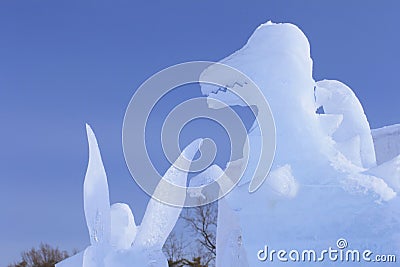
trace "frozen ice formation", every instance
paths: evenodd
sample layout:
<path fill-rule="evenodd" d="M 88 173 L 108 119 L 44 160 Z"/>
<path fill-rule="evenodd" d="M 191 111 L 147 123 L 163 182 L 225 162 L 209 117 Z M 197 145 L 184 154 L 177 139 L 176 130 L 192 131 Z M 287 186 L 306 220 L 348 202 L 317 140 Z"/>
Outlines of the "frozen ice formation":
<path fill-rule="evenodd" d="M 268 178 L 256 192 L 249 194 L 247 186 L 253 174 L 259 150 L 250 150 L 250 160 L 243 178 L 237 187 L 219 202 L 217 238 L 217 266 L 266 266 L 257 257 L 257 252 L 266 245 L 273 249 L 322 249 L 335 246 L 338 239 L 343 236 L 348 240 L 350 249 L 371 249 L 375 253 L 400 253 L 400 216 L 398 191 L 400 182 L 399 158 L 393 158 L 399 154 L 399 138 L 389 137 L 388 130 L 374 131 L 374 140 L 380 143 L 379 147 L 374 146 L 369 124 L 359 100 L 350 88 L 341 82 L 332 80 L 314 81 L 312 74 L 313 63 L 310 54 L 310 48 L 307 38 L 297 26 L 290 24 L 276 24 L 269 22 L 258 27 L 243 48 L 220 61 L 239 70 L 248 76 L 259 86 L 269 103 L 275 120 L 277 140 L 275 160 Z M 228 90 L 213 92 L 213 88 L 202 84 L 202 92 L 209 98 L 217 99 L 230 105 L 244 105 L 243 101 Z M 256 121 L 249 133 L 251 149 L 261 147 L 258 126 Z M 243 84 L 237 77 L 223 77 L 227 85 Z M 303 266 L 304 262 L 284 262 L 285 266 Z M 202 76 L 213 75 L 212 66 L 203 72 Z M 385 163 L 381 161 L 388 152 L 392 160 Z M 333 262 L 324 262 L 322 266 L 337 265 Z M 198 177 L 195 183 L 199 184 L 204 177 Z M 345 266 L 356 266 L 352 263 L 341 263 Z M 376 161 L 375 148 L 378 156 L 378 166 Z M 215 167 L 215 176 L 220 176 Z M 274 265 L 280 266 L 278 261 Z"/>
<path fill-rule="evenodd" d="M 162 251 L 162 247 L 173 228 L 181 212 L 181 208 L 169 206 L 151 198 L 149 202 L 141 226 L 136 226 L 134 217 L 128 205 L 123 203 L 116 203 L 110 206 L 107 177 L 105 172 L 96 138 L 91 128 L 86 125 L 89 147 L 89 161 L 84 183 L 84 204 L 85 216 L 90 238 L 91 245 L 81 252 L 57 264 L 56 267 L 130 267 L 134 266 L 147 267 L 168 267 L 167 261 Z M 186 185 L 187 173 L 177 169 L 174 164 L 167 171 L 163 178 L 178 185 Z M 182 156 L 192 161 L 203 139 L 197 139 L 184 149 L 177 161 L 182 160 Z M 162 191 L 164 184 L 160 182 L 155 190 Z M 186 195 L 176 197 L 182 199 L 182 205 Z"/>
<path fill-rule="evenodd" d="M 110 244 L 111 228 L 111 221 L 108 184 L 106 175 L 95 135 L 89 125 L 86 126 L 89 148 L 89 160 L 84 182 L 84 206 L 85 216 L 90 238 L 91 244 Z"/>

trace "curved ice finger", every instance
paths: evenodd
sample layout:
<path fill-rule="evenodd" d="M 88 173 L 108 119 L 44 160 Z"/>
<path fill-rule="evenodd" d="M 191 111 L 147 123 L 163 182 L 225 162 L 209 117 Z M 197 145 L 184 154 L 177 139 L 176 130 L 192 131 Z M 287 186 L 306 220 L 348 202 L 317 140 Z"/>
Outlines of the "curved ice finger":
<path fill-rule="evenodd" d="M 192 161 L 202 143 L 202 139 L 197 139 L 184 149 L 182 153 L 172 166 L 168 169 L 163 178 L 157 186 L 153 195 L 149 202 L 143 219 L 134 242 L 134 247 L 139 248 L 146 248 L 161 249 L 170 233 L 174 227 L 179 216 L 186 197 L 186 190 L 185 186 L 187 181 L 187 172 L 180 170 L 175 167 L 176 163 L 181 164 L 185 162 L 182 158 Z M 162 195 L 164 200 L 166 195 L 174 199 L 174 203 L 181 203 L 182 206 L 175 207 L 163 203 L 157 200 Z M 181 187 L 172 186 L 171 183 L 172 183 Z"/>
<path fill-rule="evenodd" d="M 90 241 L 92 245 L 104 243 L 109 243 L 110 239 L 111 230 L 109 193 L 106 173 L 103 165 L 100 152 L 95 135 L 89 125 L 86 123 L 86 128 L 89 147 L 89 160 L 84 182 L 84 208 L 86 221 L 90 237 Z"/>

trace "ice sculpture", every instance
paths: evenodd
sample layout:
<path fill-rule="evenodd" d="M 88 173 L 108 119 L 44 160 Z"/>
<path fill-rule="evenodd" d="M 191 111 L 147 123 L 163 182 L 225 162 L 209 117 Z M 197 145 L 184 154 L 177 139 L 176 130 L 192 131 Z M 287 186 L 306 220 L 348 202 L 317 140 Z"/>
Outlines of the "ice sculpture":
<path fill-rule="evenodd" d="M 277 138 L 275 162 L 266 181 L 255 193 L 249 194 L 247 185 L 256 165 L 251 155 L 258 152 L 250 152 L 250 162 L 240 184 L 220 201 L 217 236 L 217 266 L 267 266 L 257 258 L 257 252 L 266 245 L 276 249 L 324 249 L 335 244 L 339 237 L 346 237 L 350 247 L 357 249 L 370 249 L 377 253 L 400 253 L 400 219 L 398 190 L 400 177 L 399 159 L 377 166 L 370 128 L 362 107 L 352 90 L 338 81 L 314 81 L 312 75 L 312 62 L 308 40 L 299 28 L 291 24 L 276 24 L 269 22 L 258 27 L 244 47 L 220 62 L 238 69 L 248 76 L 260 87 L 269 103 L 275 118 Z M 243 101 L 227 90 L 212 92 L 212 88 L 202 85 L 202 92 L 209 98 L 217 99 L 230 105 L 243 105 Z M 261 147 L 257 121 L 249 133 L 251 148 Z M 303 266 L 304 262 L 284 262 L 285 266 Z M 232 76 L 227 84 L 244 84 Z M 203 76 L 212 75 L 213 67 L 203 71 Z M 333 262 L 323 262 L 323 266 L 338 264 Z M 356 266 L 353 262 L 342 265 Z M 275 261 L 272 266 L 281 266 Z M 228 241 L 222 243 L 221 237 Z M 320 107 L 324 112 L 317 112 Z"/>
<path fill-rule="evenodd" d="M 130 267 L 134 266 L 147 267 L 168 267 L 167 261 L 162 251 L 162 247 L 169 234 L 172 230 L 181 212 L 181 208 L 169 206 L 151 198 L 149 202 L 141 226 L 136 226 L 133 214 L 127 204 L 117 203 L 110 206 L 107 179 L 97 142 L 92 129 L 88 125 L 86 126 L 89 145 L 89 161 L 84 184 L 84 202 L 85 216 L 90 238 L 91 245 L 82 252 L 55 265 L 59 267 Z M 187 173 L 176 168 L 174 163 L 167 171 L 163 178 L 178 185 L 186 185 Z M 189 160 L 193 159 L 201 144 L 203 139 L 197 139 L 184 149 L 177 161 L 182 161 L 183 157 Z M 175 196 L 184 203 L 186 195 Z M 164 190 L 161 182 L 155 190 Z"/>

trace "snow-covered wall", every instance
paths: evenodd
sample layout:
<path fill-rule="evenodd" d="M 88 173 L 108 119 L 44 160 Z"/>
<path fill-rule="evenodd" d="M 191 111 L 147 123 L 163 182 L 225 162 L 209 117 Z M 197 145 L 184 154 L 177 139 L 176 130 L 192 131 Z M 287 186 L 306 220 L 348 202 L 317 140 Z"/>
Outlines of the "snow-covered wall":
<path fill-rule="evenodd" d="M 377 163 L 380 164 L 392 159 L 400 154 L 400 124 L 396 124 L 394 125 L 388 126 L 381 128 L 372 130 L 372 134 L 374 142 Z"/>

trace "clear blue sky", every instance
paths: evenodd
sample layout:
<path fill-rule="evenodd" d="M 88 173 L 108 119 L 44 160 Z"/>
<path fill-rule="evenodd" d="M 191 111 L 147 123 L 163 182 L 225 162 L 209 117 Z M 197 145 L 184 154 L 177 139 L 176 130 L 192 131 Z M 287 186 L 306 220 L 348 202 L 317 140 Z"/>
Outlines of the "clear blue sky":
<path fill-rule="evenodd" d="M 400 43 L 398 13 L 400 6 L 399 1 L 282 1 L 231 1 L 220 0 L 184 1 L 166 0 L 162 1 L 50 0 L 32 1 L 24 0 L 2 0 L 0 4 L 0 125 L 0 266 L 17 259 L 22 250 L 38 245 L 42 241 L 67 249 L 84 247 L 89 243 L 83 213 L 82 185 L 87 162 L 87 147 L 84 124 L 89 121 L 97 135 L 108 175 L 112 202 L 122 201 L 129 203 L 140 222 L 148 197 L 136 187 L 125 165 L 121 145 L 121 129 L 125 109 L 136 88 L 151 75 L 167 66 L 191 60 L 218 60 L 241 48 L 258 25 L 269 20 L 276 22 L 292 22 L 298 25 L 309 38 L 314 65 L 314 78 L 318 80 L 323 78 L 338 79 L 346 83 L 356 92 L 362 103 L 373 128 L 400 122 L 400 95 L 398 85 L 400 55 L 399 51 Z"/>

